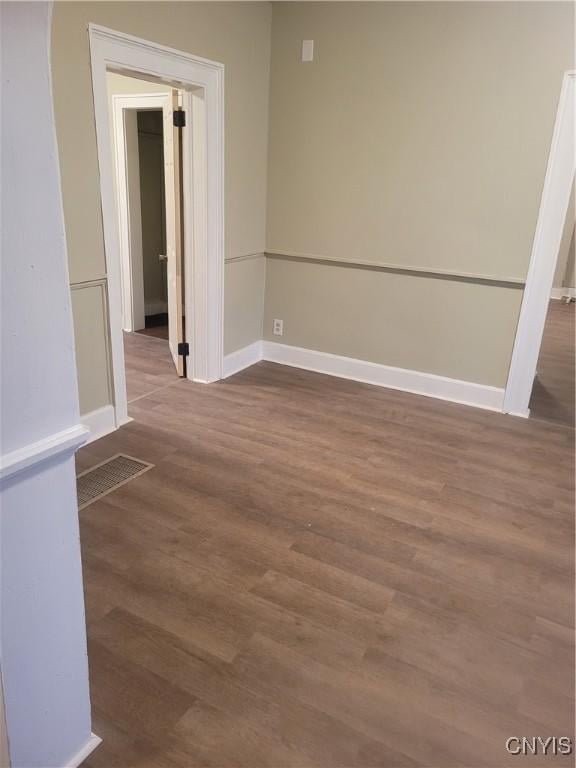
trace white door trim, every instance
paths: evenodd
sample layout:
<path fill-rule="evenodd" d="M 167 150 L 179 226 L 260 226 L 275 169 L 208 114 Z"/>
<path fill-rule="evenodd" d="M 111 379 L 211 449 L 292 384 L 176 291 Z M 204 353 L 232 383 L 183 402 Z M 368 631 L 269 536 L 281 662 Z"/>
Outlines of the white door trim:
<path fill-rule="evenodd" d="M 106 73 L 108 69 L 153 79 L 184 90 L 183 106 L 187 111 L 190 129 L 185 131 L 183 146 L 184 184 L 184 244 L 190 266 L 185 278 L 186 334 L 190 347 L 187 377 L 195 381 L 209 382 L 221 379 L 223 360 L 224 185 L 224 65 L 96 25 L 89 24 L 91 62 L 107 273 L 113 385 L 116 427 L 128 421 L 122 330 L 121 270 L 119 236 L 116 213 Z"/>
<path fill-rule="evenodd" d="M 503 405 L 503 412 L 521 416 L 529 416 L 529 405 L 553 282 L 555 268 L 576 167 L 575 140 L 576 71 L 565 72 L 562 85 L 532 250 L 531 259 L 520 314 Z"/>
<path fill-rule="evenodd" d="M 113 94 L 112 99 L 116 187 L 117 197 L 117 212 L 119 227 L 119 248 L 121 271 L 123 330 L 134 331 L 143 326 L 141 322 L 145 314 L 144 301 L 141 216 L 131 215 L 131 207 L 140 210 L 140 197 L 139 186 L 133 178 L 133 188 L 131 193 L 128 167 L 126 110 L 161 109 L 164 114 L 171 109 L 171 98 L 169 92 L 149 94 Z"/>

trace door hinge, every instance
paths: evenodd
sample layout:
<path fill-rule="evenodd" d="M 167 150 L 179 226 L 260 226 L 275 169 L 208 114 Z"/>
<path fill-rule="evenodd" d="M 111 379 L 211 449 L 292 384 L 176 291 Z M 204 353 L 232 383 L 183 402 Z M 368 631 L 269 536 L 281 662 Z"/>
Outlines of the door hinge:
<path fill-rule="evenodd" d="M 178 343 L 178 355 L 181 356 L 185 357 L 189 356 L 189 344 L 186 342 L 182 343 Z"/>
<path fill-rule="evenodd" d="M 174 127 L 178 127 L 180 128 L 185 127 L 186 122 L 186 118 L 185 111 L 181 109 L 173 110 L 173 123 Z"/>

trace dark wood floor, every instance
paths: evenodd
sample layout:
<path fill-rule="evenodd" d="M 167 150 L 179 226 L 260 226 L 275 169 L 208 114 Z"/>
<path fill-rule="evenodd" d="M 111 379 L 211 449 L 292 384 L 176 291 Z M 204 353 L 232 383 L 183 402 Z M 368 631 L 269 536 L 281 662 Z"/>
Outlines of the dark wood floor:
<path fill-rule="evenodd" d="M 155 463 L 155 468 L 80 512 L 95 731 L 105 742 L 86 762 L 89 767 L 299 767 L 516 766 L 526 760 L 506 754 L 507 737 L 573 735 L 574 702 L 574 516 L 574 430 L 534 420 L 524 420 L 265 363 L 211 386 L 175 379 L 167 361 L 155 357 L 157 340 L 131 336 L 126 338 L 131 386 L 140 375 L 145 381 L 129 410 L 135 421 L 78 453 L 82 470 L 119 451 Z M 531 758 L 530 765 L 573 764 L 573 758 Z M 143 395 L 156 376 L 157 389 Z"/>
<path fill-rule="evenodd" d="M 576 406 L 575 391 L 575 354 L 576 350 L 575 337 L 575 313 L 576 305 L 573 301 L 568 304 L 562 301 L 552 300 L 550 302 L 538 364 L 538 368 L 530 403 L 531 418 L 574 427 Z"/>
<path fill-rule="evenodd" d="M 158 326 L 154 326 L 147 328 L 141 329 L 136 332 L 138 334 L 147 336 L 159 339 L 166 341 L 168 340 L 168 325 L 160 325 Z"/>
<path fill-rule="evenodd" d="M 168 317 L 168 313 L 159 313 L 161 314 L 147 315 L 145 317 L 145 328 L 137 330 L 135 333 L 156 338 L 168 341 L 169 337 Z"/>

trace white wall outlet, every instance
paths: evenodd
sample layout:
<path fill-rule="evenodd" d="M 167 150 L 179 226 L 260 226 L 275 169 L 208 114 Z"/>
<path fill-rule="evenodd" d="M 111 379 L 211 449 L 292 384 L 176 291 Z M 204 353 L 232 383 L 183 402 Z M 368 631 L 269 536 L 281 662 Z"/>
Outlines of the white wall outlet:
<path fill-rule="evenodd" d="M 275 335 L 282 336 L 283 334 L 283 320 L 281 319 L 274 319 L 273 322 L 273 334 Z"/>
<path fill-rule="evenodd" d="M 312 62 L 314 57 L 314 40 L 303 40 L 302 43 L 301 62 Z"/>

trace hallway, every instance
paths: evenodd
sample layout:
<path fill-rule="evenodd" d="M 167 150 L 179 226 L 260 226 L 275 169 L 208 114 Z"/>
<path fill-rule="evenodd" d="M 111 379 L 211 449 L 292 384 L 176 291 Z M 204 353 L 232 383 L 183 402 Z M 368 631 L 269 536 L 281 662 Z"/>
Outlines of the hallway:
<path fill-rule="evenodd" d="M 530 402 L 530 412 L 531 418 L 558 424 L 574 428 L 575 420 L 575 362 L 575 316 L 576 303 L 572 301 L 568 304 L 563 301 L 551 300 L 549 307 L 537 369 L 537 373 Z"/>
<path fill-rule="evenodd" d="M 266 363 L 214 385 L 193 385 L 154 360 L 156 339 L 132 335 L 126 337 L 131 424 L 78 452 L 78 466 L 83 470 L 120 451 L 155 464 L 154 468 L 80 512 L 94 727 L 104 741 L 85 764 L 91 768 L 123 767 L 262 766 L 512 766 L 518 762 L 504 750 L 508 736 L 570 733 L 573 724 L 572 631 L 574 592 L 570 589 L 574 532 L 572 501 L 574 431 L 533 420 L 524 420 Z"/>

